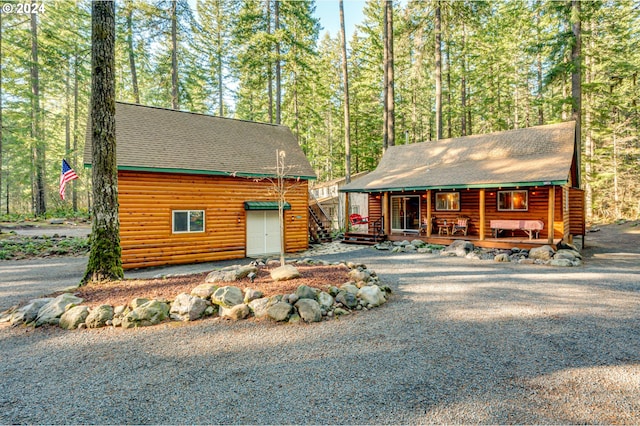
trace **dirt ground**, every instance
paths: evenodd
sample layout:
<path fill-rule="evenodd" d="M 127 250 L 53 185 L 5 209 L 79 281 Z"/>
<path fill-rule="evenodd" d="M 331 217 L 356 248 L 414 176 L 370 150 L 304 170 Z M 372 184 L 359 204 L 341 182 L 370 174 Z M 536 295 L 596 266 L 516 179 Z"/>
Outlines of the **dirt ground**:
<path fill-rule="evenodd" d="M 625 263 L 629 262 L 639 264 L 640 262 L 640 220 L 627 221 L 616 224 L 596 225 L 589 227 L 585 239 L 582 253 L 588 263 L 597 264 L 613 260 Z"/>

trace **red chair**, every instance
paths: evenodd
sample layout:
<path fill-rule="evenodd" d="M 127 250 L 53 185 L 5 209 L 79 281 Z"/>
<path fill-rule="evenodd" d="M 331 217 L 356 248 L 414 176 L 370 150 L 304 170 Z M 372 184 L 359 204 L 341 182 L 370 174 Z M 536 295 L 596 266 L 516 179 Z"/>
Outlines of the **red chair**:
<path fill-rule="evenodd" d="M 349 216 L 349 220 L 352 227 L 353 226 L 364 224 L 368 224 L 370 218 L 366 217 L 362 217 L 361 215 L 357 214 L 352 214 Z"/>

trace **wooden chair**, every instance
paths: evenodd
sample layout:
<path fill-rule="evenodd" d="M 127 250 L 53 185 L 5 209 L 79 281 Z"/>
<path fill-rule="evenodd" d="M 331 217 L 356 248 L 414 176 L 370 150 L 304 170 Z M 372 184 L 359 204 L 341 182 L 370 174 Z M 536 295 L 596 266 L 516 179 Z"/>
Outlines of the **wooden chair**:
<path fill-rule="evenodd" d="M 458 232 L 462 233 L 466 237 L 468 232 L 469 218 L 467 217 L 457 217 L 457 222 L 453 223 L 452 229 L 451 231 L 451 235 L 455 235 Z"/>

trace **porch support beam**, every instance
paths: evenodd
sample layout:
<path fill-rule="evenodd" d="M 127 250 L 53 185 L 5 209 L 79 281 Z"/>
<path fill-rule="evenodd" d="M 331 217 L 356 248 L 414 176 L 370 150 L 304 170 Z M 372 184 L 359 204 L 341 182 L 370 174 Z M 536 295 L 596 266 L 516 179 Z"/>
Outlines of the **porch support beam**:
<path fill-rule="evenodd" d="M 427 190 L 426 192 L 427 198 L 427 216 L 426 231 L 427 231 L 426 235 L 427 237 L 431 237 L 433 231 L 432 228 L 432 199 L 431 190 Z"/>
<path fill-rule="evenodd" d="M 480 220 L 479 227 L 479 237 L 480 241 L 485 240 L 485 190 L 483 187 L 479 192 L 479 222 Z"/>
<path fill-rule="evenodd" d="M 344 201 L 344 227 L 348 233 L 349 229 L 350 231 L 350 221 L 349 217 L 350 205 L 350 193 L 345 191 L 344 196 L 345 194 Z"/>
<path fill-rule="evenodd" d="M 549 186 L 548 207 L 548 244 L 552 245 L 554 241 L 554 233 L 555 233 L 554 229 L 555 207 L 555 186 Z"/>
<path fill-rule="evenodd" d="M 390 209 L 389 196 L 389 192 L 384 192 L 383 195 L 382 212 L 384 221 L 383 222 L 383 227 L 385 235 L 390 235 L 391 233 Z"/>

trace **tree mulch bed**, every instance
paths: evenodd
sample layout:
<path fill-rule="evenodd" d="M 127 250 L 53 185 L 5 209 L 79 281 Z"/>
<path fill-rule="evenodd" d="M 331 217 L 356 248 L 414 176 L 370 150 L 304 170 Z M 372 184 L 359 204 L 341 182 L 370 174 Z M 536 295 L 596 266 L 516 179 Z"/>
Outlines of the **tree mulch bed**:
<path fill-rule="evenodd" d="M 198 285 L 204 283 L 208 272 L 190 275 L 170 276 L 166 278 L 126 280 L 98 283 L 92 283 L 77 289 L 74 294 L 84 299 L 83 304 L 92 308 L 105 304 L 113 306 L 128 305 L 131 300 L 138 297 L 171 301 L 180 293 L 189 293 Z M 271 278 L 269 271 L 277 266 L 268 266 L 260 267 L 253 283 L 247 278 L 229 283 L 218 283 L 219 286 L 230 285 L 243 289 L 250 288 L 261 291 L 266 296 L 294 293 L 298 286 L 305 285 L 326 291 L 332 285 L 339 286 L 348 281 L 349 268 L 344 265 L 295 265 L 302 277 L 290 280 L 274 282 Z"/>

